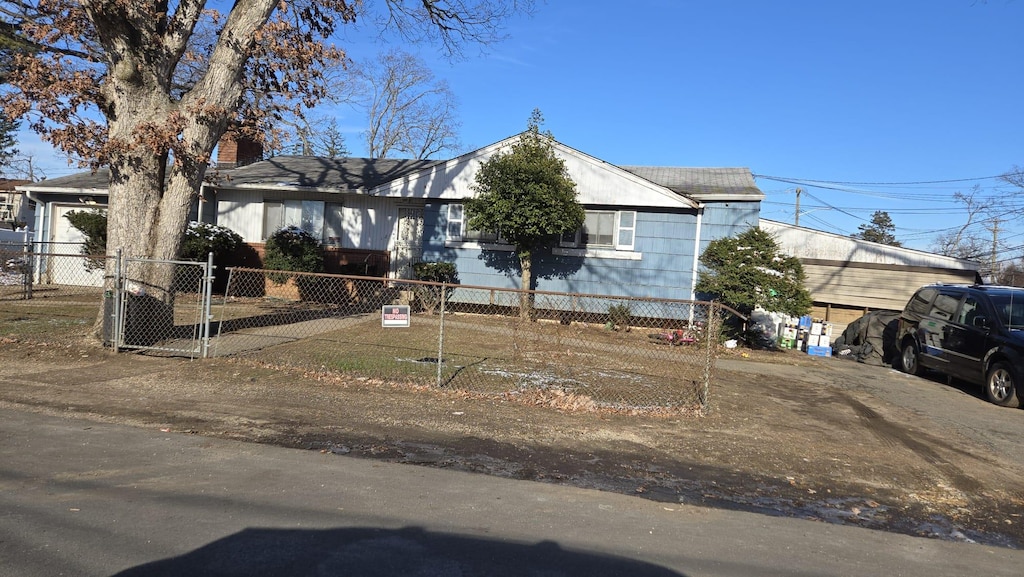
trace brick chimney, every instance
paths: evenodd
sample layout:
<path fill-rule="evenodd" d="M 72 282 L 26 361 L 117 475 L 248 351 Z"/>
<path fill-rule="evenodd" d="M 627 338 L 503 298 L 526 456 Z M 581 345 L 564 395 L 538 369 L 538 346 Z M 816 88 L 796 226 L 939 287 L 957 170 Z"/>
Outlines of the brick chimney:
<path fill-rule="evenodd" d="M 263 148 L 261 144 L 250 139 L 225 134 L 218 143 L 217 162 L 218 168 L 227 169 L 239 167 L 259 161 L 263 159 Z"/>

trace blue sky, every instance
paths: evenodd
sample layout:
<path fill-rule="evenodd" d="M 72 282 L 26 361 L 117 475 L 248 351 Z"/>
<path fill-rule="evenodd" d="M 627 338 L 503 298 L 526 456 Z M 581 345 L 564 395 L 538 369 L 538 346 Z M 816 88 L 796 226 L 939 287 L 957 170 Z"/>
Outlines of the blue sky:
<path fill-rule="evenodd" d="M 460 102 L 461 140 L 469 151 L 523 130 L 532 108 L 540 108 L 557 140 L 615 165 L 749 166 L 766 196 L 762 217 L 793 223 L 796 186 L 802 187 L 800 225 L 841 234 L 852 234 L 877 210 L 887 210 L 897 227 L 897 238 L 912 248 L 927 249 L 938 232 L 964 224 L 967 216 L 952 194 L 978 186 L 980 197 L 1023 205 L 1009 196 L 1013 189 L 995 177 L 1024 164 L 1024 0 L 681 0 L 585 1 L 553 0 L 538 3 L 534 16 L 517 18 L 506 27 L 510 38 L 481 53 L 470 47 L 464 59 L 450 64 L 432 46 L 402 47 L 426 59 L 438 77 L 447 79 Z M 1006 246 L 999 258 L 1019 257 L 1024 240 L 1024 222 L 1007 214 L 999 229 Z M 351 111 L 338 109 L 339 122 L 353 131 L 345 136 L 354 155 L 362 154 L 359 118 Z M 344 46 L 359 60 L 386 48 L 349 31 Z M 52 178 L 71 172 L 59 161 L 43 167 Z M 975 229 L 991 240 L 991 234 L 979 224 Z"/>

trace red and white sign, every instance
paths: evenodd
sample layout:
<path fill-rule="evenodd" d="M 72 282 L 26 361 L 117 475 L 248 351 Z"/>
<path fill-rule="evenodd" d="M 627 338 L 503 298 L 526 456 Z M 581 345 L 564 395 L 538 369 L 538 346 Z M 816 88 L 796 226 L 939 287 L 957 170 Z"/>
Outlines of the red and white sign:
<path fill-rule="evenodd" d="M 382 308 L 382 327 L 410 327 L 410 307 L 407 305 L 384 305 Z"/>

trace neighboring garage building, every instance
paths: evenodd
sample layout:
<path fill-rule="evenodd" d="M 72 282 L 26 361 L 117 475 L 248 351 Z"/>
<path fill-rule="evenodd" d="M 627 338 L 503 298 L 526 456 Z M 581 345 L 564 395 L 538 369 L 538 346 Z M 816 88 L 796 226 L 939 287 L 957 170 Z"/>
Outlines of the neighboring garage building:
<path fill-rule="evenodd" d="M 881 310 L 900 311 L 918 287 L 934 283 L 974 284 L 982 282 L 978 273 L 981 263 L 900 247 L 896 247 L 818 231 L 779 222 L 761 219 L 759 226 L 776 239 L 782 252 L 800 259 L 806 274 L 806 286 L 814 301 L 813 316 L 843 326 L 870 311 Z"/>

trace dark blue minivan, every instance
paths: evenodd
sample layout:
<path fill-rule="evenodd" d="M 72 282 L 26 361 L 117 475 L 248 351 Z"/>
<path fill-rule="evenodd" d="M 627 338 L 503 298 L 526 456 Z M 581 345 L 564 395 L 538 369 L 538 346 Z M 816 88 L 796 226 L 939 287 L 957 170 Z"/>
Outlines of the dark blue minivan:
<path fill-rule="evenodd" d="M 905 373 L 916 374 L 927 369 L 983 386 L 988 399 L 997 405 L 1019 407 L 1024 396 L 1021 390 L 1024 374 L 1024 288 L 986 285 L 931 285 L 918 289 L 901 313 L 897 338 L 900 353 L 896 360 Z"/>

